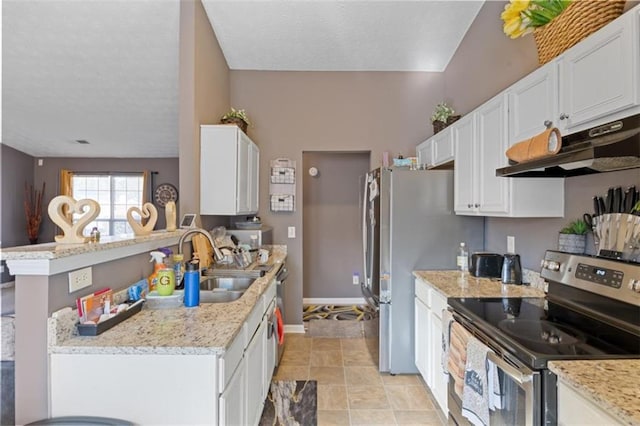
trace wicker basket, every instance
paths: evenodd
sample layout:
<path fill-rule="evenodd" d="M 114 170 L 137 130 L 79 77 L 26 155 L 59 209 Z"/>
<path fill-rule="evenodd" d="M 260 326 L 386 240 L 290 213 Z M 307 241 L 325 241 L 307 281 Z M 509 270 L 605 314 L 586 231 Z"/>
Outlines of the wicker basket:
<path fill-rule="evenodd" d="M 450 125 L 461 118 L 461 115 L 459 115 L 449 116 L 446 123 L 443 122 L 438 120 L 432 122 L 434 133 L 435 134 L 443 130 Z"/>
<path fill-rule="evenodd" d="M 571 3 L 561 14 L 545 26 L 538 28 L 533 32 L 537 48 L 540 65 L 547 63 L 557 56 L 604 26 L 622 14 L 624 8 L 625 0 L 576 0 Z"/>
<path fill-rule="evenodd" d="M 234 124 L 238 126 L 246 135 L 247 132 L 248 124 L 243 120 L 239 118 L 232 117 L 232 118 L 221 119 L 221 123 L 224 124 Z"/>

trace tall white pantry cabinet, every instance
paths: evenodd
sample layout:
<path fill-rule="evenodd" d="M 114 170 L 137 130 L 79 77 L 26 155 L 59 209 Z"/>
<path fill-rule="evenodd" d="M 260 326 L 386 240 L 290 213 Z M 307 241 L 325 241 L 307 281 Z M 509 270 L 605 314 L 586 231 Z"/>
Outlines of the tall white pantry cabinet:
<path fill-rule="evenodd" d="M 234 125 L 202 125 L 200 129 L 201 150 L 200 155 L 200 213 L 206 215 L 231 215 L 254 214 L 258 212 L 259 186 L 259 148 L 244 132 Z"/>

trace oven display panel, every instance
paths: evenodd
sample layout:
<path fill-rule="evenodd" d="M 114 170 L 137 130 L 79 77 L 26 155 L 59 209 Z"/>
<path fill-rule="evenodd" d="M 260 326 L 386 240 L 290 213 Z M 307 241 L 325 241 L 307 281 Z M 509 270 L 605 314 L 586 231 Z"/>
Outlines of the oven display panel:
<path fill-rule="evenodd" d="M 620 271 L 605 268 L 597 267 L 591 265 L 579 263 L 576 270 L 575 277 L 598 284 L 609 286 L 609 287 L 620 288 L 622 284 L 624 274 Z"/>

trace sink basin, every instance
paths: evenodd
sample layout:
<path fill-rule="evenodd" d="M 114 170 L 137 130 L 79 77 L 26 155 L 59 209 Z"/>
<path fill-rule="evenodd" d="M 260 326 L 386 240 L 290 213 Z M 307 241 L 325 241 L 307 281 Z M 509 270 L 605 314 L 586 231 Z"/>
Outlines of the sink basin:
<path fill-rule="evenodd" d="M 237 276 L 229 277 L 213 276 L 215 277 L 207 277 L 200 282 L 200 290 L 203 291 L 219 289 L 242 291 L 246 290 L 256 279 L 252 277 L 241 277 Z"/>
<path fill-rule="evenodd" d="M 244 291 L 230 290 L 223 290 L 221 291 L 200 291 L 200 303 L 221 303 L 230 302 L 239 299 L 244 293 Z"/>

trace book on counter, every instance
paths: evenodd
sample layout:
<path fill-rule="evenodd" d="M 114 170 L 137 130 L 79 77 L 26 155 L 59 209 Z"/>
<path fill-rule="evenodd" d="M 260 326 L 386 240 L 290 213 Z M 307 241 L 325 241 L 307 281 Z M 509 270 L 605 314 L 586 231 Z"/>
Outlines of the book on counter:
<path fill-rule="evenodd" d="M 78 314 L 81 324 L 90 321 L 97 323 L 101 315 L 109 312 L 105 312 L 105 307 L 110 310 L 113 305 L 113 293 L 112 289 L 107 287 L 85 296 L 76 299 L 76 306 L 78 310 Z"/>

